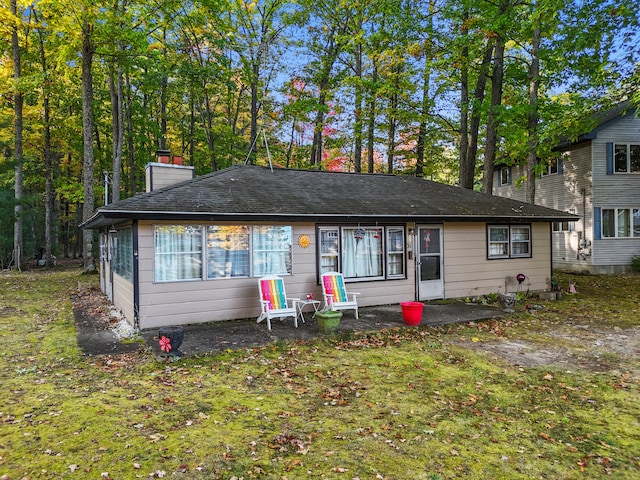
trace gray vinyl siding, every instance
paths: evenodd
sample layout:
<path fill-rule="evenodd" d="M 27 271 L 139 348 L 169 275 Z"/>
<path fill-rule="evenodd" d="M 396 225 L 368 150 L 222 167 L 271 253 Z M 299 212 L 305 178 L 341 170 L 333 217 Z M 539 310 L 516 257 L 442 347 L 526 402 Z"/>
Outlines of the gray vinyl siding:
<path fill-rule="evenodd" d="M 584 270 L 589 270 L 593 257 L 588 255 L 582 255 L 578 248 L 580 239 L 593 240 L 593 213 L 591 201 L 592 191 L 592 178 L 591 147 L 590 142 L 576 146 L 563 154 L 563 166 L 562 173 L 544 176 L 537 179 L 536 188 L 536 203 L 545 206 L 563 211 L 574 213 L 580 217 L 580 221 L 575 222 L 574 232 L 552 232 L 552 238 L 553 262 L 554 268 L 579 271 Z"/>
<path fill-rule="evenodd" d="M 606 161 L 606 146 L 607 142 L 618 143 L 631 143 L 640 144 L 640 119 L 631 115 L 620 118 L 598 131 L 596 139 L 592 141 L 593 163 L 593 206 L 603 208 L 640 208 L 640 173 L 616 173 L 607 176 Z M 640 238 L 596 239 L 593 246 L 593 264 L 599 272 L 620 271 L 626 269 L 630 266 L 633 257 L 640 255 Z"/>
<path fill-rule="evenodd" d="M 510 167 L 511 171 L 511 183 L 504 185 L 500 185 L 500 169 L 497 169 L 494 173 L 494 180 L 493 191 L 494 195 L 521 201 L 525 201 L 526 193 L 526 182 L 519 182 L 520 179 L 525 176 L 525 167 L 521 165 L 515 165 Z M 522 183 L 520 187 L 518 183 Z"/>

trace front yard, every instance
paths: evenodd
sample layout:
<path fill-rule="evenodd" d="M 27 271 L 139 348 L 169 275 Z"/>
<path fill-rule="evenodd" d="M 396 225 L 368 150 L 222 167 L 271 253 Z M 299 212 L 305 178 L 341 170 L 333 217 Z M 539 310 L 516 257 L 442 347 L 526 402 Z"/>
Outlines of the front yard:
<path fill-rule="evenodd" d="M 303 343 L 279 343 L 260 348 L 162 363 L 147 351 L 111 357 L 82 357 L 76 345 L 70 297 L 80 283 L 97 282 L 74 271 L 0 273 L 0 373 L 3 393 L 0 397 L 0 479 L 44 478 L 113 479 L 149 478 L 218 479 L 288 479 L 313 478 L 362 479 L 529 479 L 533 478 L 566 479 L 640 479 L 640 284 L 638 276 L 573 276 L 578 293 L 554 302 L 532 301 L 544 307 L 528 314 L 519 303 L 515 314 L 493 321 L 447 327 L 395 329 Z M 570 277 L 560 275 L 560 284 L 566 289 Z"/>

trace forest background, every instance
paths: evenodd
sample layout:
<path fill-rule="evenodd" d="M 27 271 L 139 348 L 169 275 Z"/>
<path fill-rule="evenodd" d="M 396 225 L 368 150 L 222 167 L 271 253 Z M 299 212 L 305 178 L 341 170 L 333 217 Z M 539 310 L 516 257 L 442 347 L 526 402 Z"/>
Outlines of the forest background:
<path fill-rule="evenodd" d="M 593 127 L 593 113 L 625 100 L 640 106 L 640 8 L 635 0 L 294 0 L 202 0 L 198 1 L 82 0 L 1 0 L 0 15 L 0 268 L 19 268 L 29 257 L 52 263 L 53 256 L 84 257 L 84 271 L 93 271 L 93 231 L 80 232 L 76 226 L 99 206 L 144 192 L 144 166 L 155 159 L 155 150 L 168 150 L 203 174 L 240 163 L 361 172 L 415 175 L 490 193 L 494 165 L 525 164 L 531 180 L 555 154 L 552 149 L 561 137 L 571 139 Z M 528 182 L 527 198 L 534 198 L 535 181 Z"/>

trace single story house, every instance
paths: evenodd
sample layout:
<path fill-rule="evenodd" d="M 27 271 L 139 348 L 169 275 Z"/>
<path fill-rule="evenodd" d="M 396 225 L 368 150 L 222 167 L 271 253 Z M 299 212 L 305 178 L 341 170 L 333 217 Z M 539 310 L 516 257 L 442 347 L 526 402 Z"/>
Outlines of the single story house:
<path fill-rule="evenodd" d="M 273 274 L 283 276 L 288 296 L 305 298 L 308 293 L 321 300 L 320 274 L 329 271 L 342 271 L 349 290 L 359 292 L 359 306 L 385 305 L 406 301 L 469 297 L 498 292 L 525 290 L 540 291 L 547 288 L 552 274 L 551 222 L 578 221 L 579 217 L 553 209 L 406 176 L 326 172 L 239 165 L 194 178 L 191 167 L 154 162 L 147 165 L 147 179 L 163 179 L 161 188 L 101 207 L 80 226 L 100 230 L 100 268 L 102 289 L 130 322 L 142 330 L 164 326 L 257 317 L 259 313 L 258 277 Z M 183 181 L 168 186 L 166 179 L 173 174 Z M 515 278 L 522 273 L 527 279 L 520 284 Z"/>

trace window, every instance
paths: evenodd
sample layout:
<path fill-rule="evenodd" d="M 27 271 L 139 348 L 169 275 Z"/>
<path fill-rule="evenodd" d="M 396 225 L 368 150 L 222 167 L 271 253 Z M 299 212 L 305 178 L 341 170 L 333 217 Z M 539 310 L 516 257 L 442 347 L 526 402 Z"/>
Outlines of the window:
<path fill-rule="evenodd" d="M 603 208 L 601 212 L 601 238 L 617 238 L 640 237 L 640 209 L 623 208 L 607 209 Z"/>
<path fill-rule="evenodd" d="M 339 232 L 337 228 L 333 229 L 322 229 L 319 231 L 320 245 L 320 269 L 321 273 L 325 273 L 333 271 L 338 271 L 339 267 L 338 261 L 339 249 Z"/>
<path fill-rule="evenodd" d="M 168 225 L 154 227 L 155 282 L 246 277 L 254 276 L 258 277 L 269 274 L 291 274 L 291 248 L 292 226 L 232 226 Z"/>
<path fill-rule="evenodd" d="M 555 232 L 570 232 L 574 231 L 574 223 L 576 222 L 570 221 L 566 221 L 558 222 L 560 221 L 556 221 L 552 223 L 552 231 Z"/>
<path fill-rule="evenodd" d="M 132 228 L 125 228 L 117 231 L 117 233 L 111 233 L 111 246 L 112 250 L 111 255 L 111 264 L 113 272 L 130 281 L 132 281 L 133 275 L 133 257 L 132 234 Z"/>
<path fill-rule="evenodd" d="M 512 183 L 511 180 L 511 167 L 502 167 L 499 172 L 499 185 L 502 186 L 509 185 Z"/>
<path fill-rule="evenodd" d="M 557 158 L 551 158 L 547 163 L 546 165 L 543 165 L 542 176 L 550 175 L 559 173 L 559 163 Z"/>
<path fill-rule="evenodd" d="M 202 227 L 195 225 L 168 225 L 166 226 L 156 226 L 154 235 L 155 269 L 155 282 L 183 280 L 194 280 L 202 278 Z"/>
<path fill-rule="evenodd" d="M 490 225 L 488 228 L 488 259 L 511 258 L 518 258 L 531 257 L 531 229 L 530 225 Z"/>
<path fill-rule="evenodd" d="M 318 232 L 319 250 L 319 270 L 321 274 L 331 271 L 341 271 L 346 279 L 364 279 L 405 278 L 406 261 L 405 232 L 404 227 L 371 227 L 350 226 L 346 227 L 321 227 Z"/>
<path fill-rule="evenodd" d="M 359 227 L 343 227 L 341 239 L 342 241 L 342 273 L 347 278 L 379 278 L 383 276 L 383 230 L 380 226 L 375 228 L 369 227 L 365 228 Z"/>
<path fill-rule="evenodd" d="M 405 253 L 404 230 L 403 228 L 389 228 L 387 231 L 387 255 L 388 277 L 400 277 L 404 278 L 405 270 Z"/>
<path fill-rule="evenodd" d="M 249 226 L 207 226 L 207 278 L 211 279 L 237 277 L 250 277 L 249 255 L 250 251 L 249 242 Z"/>
<path fill-rule="evenodd" d="M 253 231 L 253 270 L 254 276 L 260 276 L 276 274 L 290 274 L 292 270 L 291 267 L 291 248 L 292 228 L 289 226 L 254 226 Z"/>
<path fill-rule="evenodd" d="M 613 148 L 614 164 L 614 172 L 619 173 L 640 173 L 640 145 L 636 144 L 615 144 Z"/>
<path fill-rule="evenodd" d="M 575 221 L 556 221 L 552 223 L 552 232 L 571 232 L 575 231 Z M 568 212 L 575 215 L 575 209 L 570 209 Z"/>

